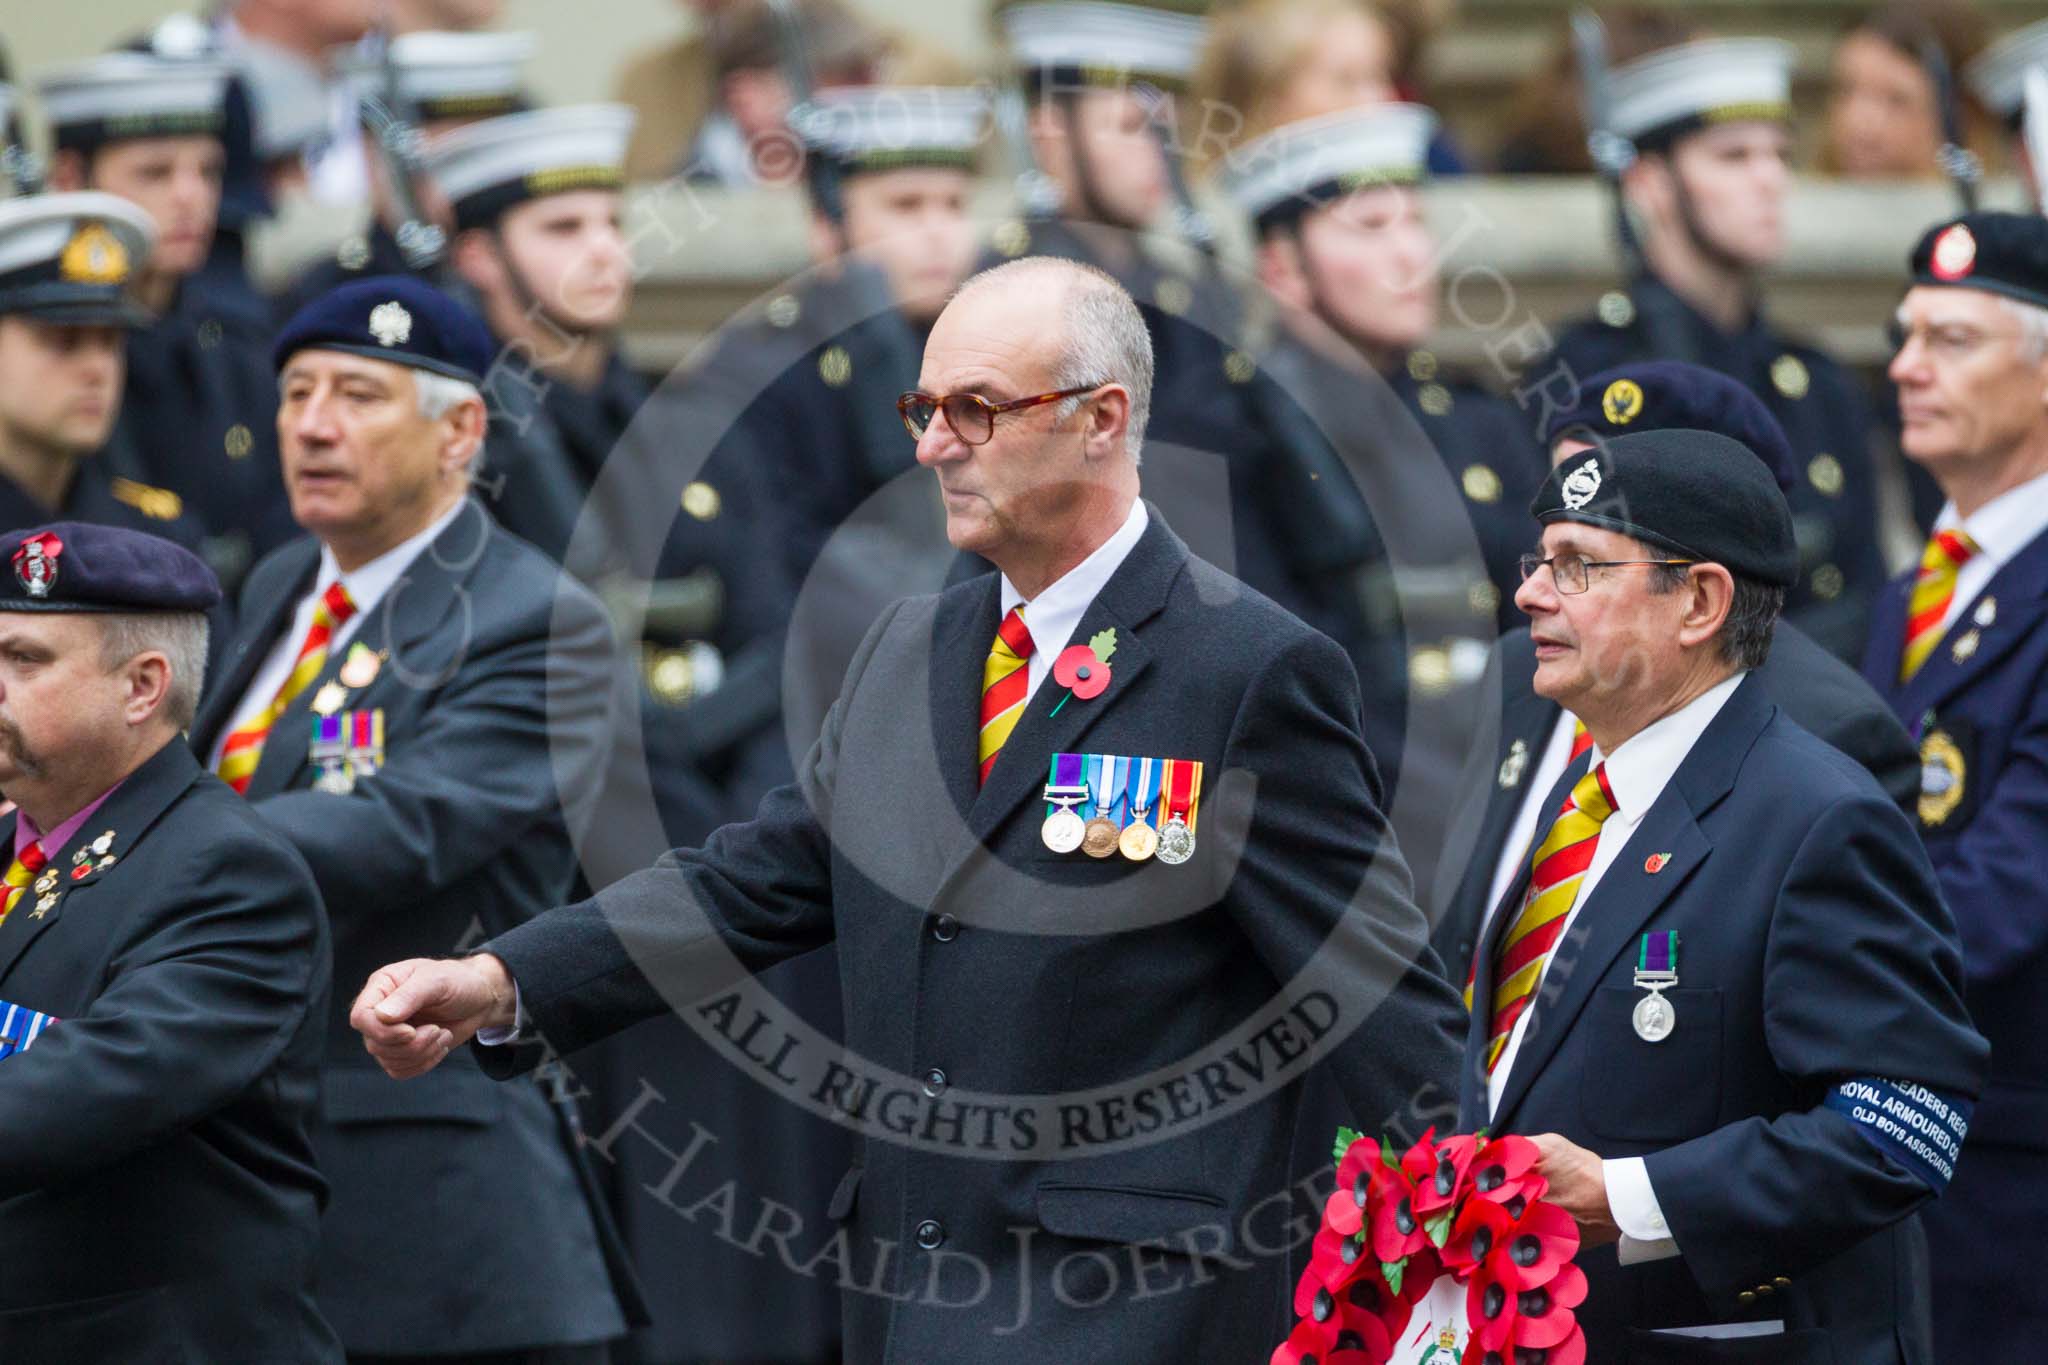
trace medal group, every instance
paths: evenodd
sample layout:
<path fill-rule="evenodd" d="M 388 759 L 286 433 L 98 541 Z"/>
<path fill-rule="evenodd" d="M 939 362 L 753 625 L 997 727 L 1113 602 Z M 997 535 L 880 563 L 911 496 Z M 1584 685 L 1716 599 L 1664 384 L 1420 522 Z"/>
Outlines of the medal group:
<path fill-rule="evenodd" d="M 1154 859 L 1177 866 L 1193 856 L 1203 764 L 1198 760 L 1061 753 L 1053 755 L 1044 796 L 1049 806 L 1041 837 L 1046 847 L 1058 855 L 1079 852 L 1102 860 L 1118 854 L 1135 863 Z"/>

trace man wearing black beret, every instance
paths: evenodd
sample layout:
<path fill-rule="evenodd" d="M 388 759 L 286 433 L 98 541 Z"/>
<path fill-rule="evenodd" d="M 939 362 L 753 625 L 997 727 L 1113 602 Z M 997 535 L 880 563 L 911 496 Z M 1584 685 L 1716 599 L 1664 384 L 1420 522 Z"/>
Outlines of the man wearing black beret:
<path fill-rule="evenodd" d="M 1962 937 L 1968 1004 L 1993 1046 L 1993 1065 L 1964 1173 L 1927 1223 L 1934 1255 L 1936 1359 L 2023 1359 L 2037 1353 L 2048 1315 L 2023 1247 L 2048 1180 L 2048 1001 L 2039 987 L 2048 964 L 2048 660 L 2048 322 L 2048 219 L 1987 211 L 1937 225 L 1924 234 L 1911 257 L 1912 285 L 1896 313 L 1901 342 L 1889 372 L 1898 389 L 1904 453 L 1936 480 L 1946 500 L 1917 570 L 1890 584 L 1877 602 L 1864 671 L 1913 733 L 1923 763 L 1918 825 Z"/>
<path fill-rule="evenodd" d="M 207 613 L 220 599 L 214 576 L 192 553 L 142 532 L 65 521 L 0 536 L 0 787 L 15 809 L 0 820 L 0 843 L 11 860 L 0 888 L 0 1124 L 0 1359 L 19 1365 L 150 1359 L 339 1362 L 342 1352 L 311 1296 L 323 1185 L 307 1134 L 330 987 L 329 944 L 318 891 L 303 859 L 197 763 L 178 733 L 191 721 L 207 651 Z"/>
<path fill-rule="evenodd" d="M 1434 944 L 1455 976 L 1467 977 L 1487 914 L 1498 901 L 1547 815 L 1542 800 L 1567 765 L 1592 742 L 1574 716 L 1532 689 L 1537 660 L 1530 632 L 1525 627 L 1504 634 L 1496 644 L 1489 672 L 1498 682 L 1499 721 L 1475 735 L 1458 788 L 1449 846 L 1459 854 L 1442 863 L 1431 900 Z M 1675 361 L 1648 361 L 1590 375 L 1579 384 L 1577 401 L 1553 411 L 1544 425 L 1553 465 L 1629 432 L 1687 428 L 1717 432 L 1743 443 L 1759 457 L 1782 491 L 1802 477 L 1786 436 L 1767 406 L 1742 384 L 1706 367 Z M 1912 743 L 1883 698 L 1850 667 L 1781 617 L 1767 659 L 1753 671 L 1767 695 L 1799 723 L 1867 768 L 1902 809 L 1911 810 L 1919 795 L 1920 767 Z"/>
<path fill-rule="evenodd" d="M 1516 600 L 1532 619 L 1536 691 L 1582 719 L 1593 741 L 1545 797 L 1550 817 L 1478 951 L 1459 1126 L 1534 1134 L 1550 1196 L 1578 1221 L 1589 1291 L 1579 1311 L 1591 1360 L 1829 1362 L 1880 1365 L 1926 1360 L 1924 1243 L 1912 1215 L 1948 1182 L 1985 1069 L 1986 1047 L 1964 1014 L 1956 933 L 1910 824 L 1865 771 L 1783 715 L 1756 679 L 1799 559 L 1785 498 L 1753 451 L 1718 433 L 1673 429 L 1624 435 L 1562 461 L 1532 507 L 1545 529 Z"/>
<path fill-rule="evenodd" d="M 240 627 L 191 732 L 195 750 L 310 863 L 332 917 L 337 972 L 355 981 L 397 953 L 454 951 L 467 937 L 505 931 L 565 894 L 575 871 L 568 813 L 586 798 L 609 749 L 609 626 L 600 606 L 531 547 L 498 529 L 467 488 L 487 417 L 476 386 L 492 354 L 481 319 L 416 277 L 380 276 L 348 283 L 306 306 L 286 325 L 274 348 L 281 400 L 277 432 L 294 516 L 310 534 L 258 563 L 243 590 Z M 428 1087 L 401 1091 L 370 1066 L 341 1015 L 323 1010 L 322 1100 L 313 1142 L 335 1195 L 323 1224 L 319 1303 L 355 1361 L 446 1355 L 496 1363 L 601 1361 L 605 1341 L 623 1334 L 634 1295 L 567 1123 L 538 1086 L 498 1087 L 472 1064 L 450 1067 Z M 405 1235 L 409 1246 L 467 1267 L 423 1286 L 387 1242 L 401 1215 L 432 1209 L 436 1215 Z"/>

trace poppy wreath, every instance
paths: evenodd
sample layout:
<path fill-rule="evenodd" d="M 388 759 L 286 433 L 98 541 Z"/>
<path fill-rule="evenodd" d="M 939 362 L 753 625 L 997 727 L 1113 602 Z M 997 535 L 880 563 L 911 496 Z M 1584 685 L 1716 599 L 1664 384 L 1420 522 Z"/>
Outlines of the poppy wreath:
<path fill-rule="evenodd" d="M 1577 1227 L 1565 1210 L 1544 1201 L 1548 1183 L 1535 1170 L 1539 1150 L 1525 1138 L 1481 1133 L 1436 1139 L 1433 1128 L 1404 1153 L 1345 1128 L 1338 1132 L 1336 1189 L 1328 1201 L 1293 1303 L 1300 1322 L 1270 1358 L 1270 1365 L 1387 1365 L 1417 1306 L 1447 1273 L 1464 1287 L 1470 1339 L 1460 1365 L 1584 1365 L 1586 1345 L 1574 1311 L 1586 1296 L 1586 1277 L 1572 1261 L 1580 1245 Z"/>

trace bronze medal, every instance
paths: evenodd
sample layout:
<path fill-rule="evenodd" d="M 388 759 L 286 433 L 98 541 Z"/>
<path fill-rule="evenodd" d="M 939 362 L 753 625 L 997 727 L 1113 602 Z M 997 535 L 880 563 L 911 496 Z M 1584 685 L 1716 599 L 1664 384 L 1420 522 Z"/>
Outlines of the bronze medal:
<path fill-rule="evenodd" d="M 1114 821 L 1099 815 L 1086 822 L 1081 847 L 1088 856 L 1100 859 L 1110 857 L 1118 849 L 1120 832 Z"/>

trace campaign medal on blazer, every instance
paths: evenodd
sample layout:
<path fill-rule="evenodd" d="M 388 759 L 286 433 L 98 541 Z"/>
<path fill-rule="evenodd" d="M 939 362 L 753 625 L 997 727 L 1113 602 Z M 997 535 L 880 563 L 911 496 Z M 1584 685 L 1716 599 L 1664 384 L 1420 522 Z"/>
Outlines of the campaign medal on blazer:
<path fill-rule="evenodd" d="M 1088 756 L 1088 780 L 1091 796 L 1092 816 L 1085 822 L 1082 849 L 1088 856 L 1100 859 L 1112 856 L 1118 850 L 1121 830 L 1113 814 L 1124 799 L 1124 789 L 1128 781 L 1129 759 L 1107 754 Z"/>
<path fill-rule="evenodd" d="M 1162 862 L 1175 865 L 1184 863 L 1193 857 L 1202 763 L 1194 760 L 1167 760 L 1162 784 L 1165 820 L 1160 829 L 1156 855 Z"/>
<path fill-rule="evenodd" d="M 28 1049 L 48 1027 L 61 1021 L 57 1017 L 10 1002 L 0 1001 L 0 1059 Z"/>
<path fill-rule="evenodd" d="M 337 714 L 317 714 L 311 719 L 312 731 L 307 758 L 317 769 L 313 789 L 329 794 L 346 795 L 353 791 L 354 781 L 347 767 L 347 743 L 344 733 L 344 716 Z"/>
<path fill-rule="evenodd" d="M 1089 797 L 1085 780 L 1084 755 L 1057 754 L 1053 756 L 1050 778 L 1043 796 L 1055 808 L 1048 813 L 1041 832 L 1042 841 L 1052 852 L 1064 854 L 1080 848 L 1085 836 L 1085 822 L 1072 808 Z"/>
<path fill-rule="evenodd" d="M 1922 738 L 1920 747 L 1921 769 L 1921 789 L 1916 811 L 1924 827 L 1938 827 L 1946 823 L 1965 797 L 1967 780 L 1965 760 L 1960 746 L 1946 729 L 1932 728 Z"/>
<path fill-rule="evenodd" d="M 1513 742 L 1507 755 L 1503 760 L 1498 771 L 1498 784 L 1503 789 L 1512 789 L 1520 783 L 1528 763 L 1528 745 L 1524 740 L 1517 738 Z"/>
<path fill-rule="evenodd" d="M 1154 856 L 1159 846 L 1159 835 L 1150 822 L 1157 801 L 1162 763 L 1152 758 L 1135 759 L 1136 769 L 1128 795 L 1130 819 L 1120 834 L 1118 846 L 1123 857 L 1134 862 L 1143 862 Z"/>
<path fill-rule="evenodd" d="M 1632 1016 L 1633 1029 L 1645 1042 L 1658 1043 L 1669 1037 L 1675 1028 L 1675 1009 L 1661 992 L 1677 985 L 1678 934 L 1674 931 L 1645 932 L 1642 938 L 1633 984 L 1640 989 L 1646 989 L 1650 992 L 1636 1003 Z"/>
<path fill-rule="evenodd" d="M 385 719 L 383 708 L 363 708 L 344 713 L 344 732 L 348 740 L 346 753 L 349 770 L 355 778 L 371 777 L 381 770 L 385 756 Z"/>

